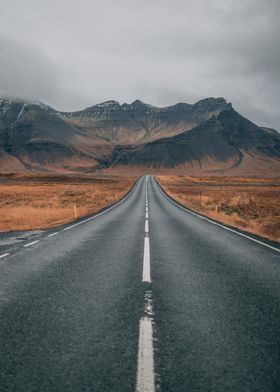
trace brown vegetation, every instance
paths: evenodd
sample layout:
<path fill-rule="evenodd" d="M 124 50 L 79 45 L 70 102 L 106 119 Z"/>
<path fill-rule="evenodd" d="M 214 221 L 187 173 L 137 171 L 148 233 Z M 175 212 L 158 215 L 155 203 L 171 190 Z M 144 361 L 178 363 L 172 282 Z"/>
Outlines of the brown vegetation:
<path fill-rule="evenodd" d="M 225 224 L 280 242 L 280 180 L 275 179 L 243 178 L 232 178 L 228 177 L 224 178 L 195 178 L 184 176 L 159 176 L 158 180 L 168 194 L 176 200 L 192 210 L 199 212 Z"/>
<path fill-rule="evenodd" d="M 2 175 L 0 178 L 0 231 L 23 230 L 52 227 L 66 223 L 89 214 L 97 212 L 121 199 L 132 187 L 135 182 L 136 178 L 126 178 L 109 176 L 97 177 L 84 177 L 41 175 Z"/>

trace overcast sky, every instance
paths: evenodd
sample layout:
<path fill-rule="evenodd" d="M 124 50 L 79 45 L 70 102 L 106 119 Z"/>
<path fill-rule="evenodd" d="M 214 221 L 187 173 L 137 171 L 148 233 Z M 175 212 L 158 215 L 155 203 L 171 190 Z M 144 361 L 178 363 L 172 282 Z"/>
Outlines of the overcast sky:
<path fill-rule="evenodd" d="M 222 96 L 231 101 L 239 112 L 259 124 L 280 129 L 280 22 L 280 0 L 78 0 L 0 0 L 0 94 L 40 100 L 60 110 L 77 110 L 105 100 L 114 99 L 123 103 L 139 99 L 158 106 L 164 106 L 184 101 L 190 103 L 209 96 Z"/>

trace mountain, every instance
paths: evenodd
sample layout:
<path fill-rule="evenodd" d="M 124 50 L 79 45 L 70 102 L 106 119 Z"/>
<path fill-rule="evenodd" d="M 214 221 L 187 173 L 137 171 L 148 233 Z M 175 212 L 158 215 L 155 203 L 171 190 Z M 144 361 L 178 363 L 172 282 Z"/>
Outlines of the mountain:
<path fill-rule="evenodd" d="M 166 173 L 197 174 L 201 173 L 224 174 L 224 173 L 238 175 L 256 174 L 268 176 L 280 174 L 280 134 L 274 130 L 261 128 L 240 115 L 229 105 L 225 110 L 189 130 L 172 137 L 164 138 L 137 146 L 117 146 L 109 157 L 102 162 L 107 167 L 133 171 L 135 167 L 153 173 L 162 172 Z"/>
<path fill-rule="evenodd" d="M 175 135 L 192 128 L 197 125 L 226 109 L 229 105 L 224 98 L 208 98 L 191 105 L 185 103 L 181 103 L 171 106 L 163 108 L 156 107 L 137 100 L 130 104 L 126 104 L 121 105 L 115 101 L 108 101 L 88 108 L 78 112 L 60 113 L 68 124 L 74 126 L 78 129 L 87 137 L 96 143 L 123 144 L 137 144 Z"/>
<path fill-rule="evenodd" d="M 84 166 L 95 165 L 95 154 L 88 154 L 84 151 L 85 147 L 80 139 L 79 131 L 66 122 L 58 112 L 48 106 L 38 102 L 23 102 L 19 100 L 14 100 L 0 99 L 0 172 L 14 170 L 30 170 L 39 171 L 77 169 Z"/>
<path fill-rule="evenodd" d="M 39 102 L 25 102 L 18 100 L 0 99 L 0 172 L 23 171 L 83 172 L 87 173 L 99 171 L 127 173 L 231 174 L 277 176 L 280 168 L 280 134 L 269 128 L 259 127 L 237 113 L 224 98 L 206 98 L 194 104 L 179 103 L 162 109 L 137 100 L 130 104 L 121 104 L 116 101 L 107 101 L 76 112 L 60 112 Z"/>

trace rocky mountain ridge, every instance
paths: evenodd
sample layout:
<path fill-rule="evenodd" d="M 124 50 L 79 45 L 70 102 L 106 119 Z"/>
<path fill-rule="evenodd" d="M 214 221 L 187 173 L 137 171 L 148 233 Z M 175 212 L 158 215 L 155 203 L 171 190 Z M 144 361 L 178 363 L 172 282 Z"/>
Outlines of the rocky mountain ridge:
<path fill-rule="evenodd" d="M 185 130 L 190 129 L 231 106 L 224 98 L 207 98 L 192 105 L 183 103 L 161 108 L 147 104 L 139 100 L 134 101 L 130 104 L 125 103 L 121 104 L 116 101 L 109 101 L 98 104 L 77 112 L 62 112 L 60 113 L 68 123 L 75 126 L 79 129 L 92 135 L 96 134 L 98 138 L 106 138 L 110 137 L 110 143 L 123 144 L 149 141 L 177 134 Z"/>
<path fill-rule="evenodd" d="M 268 128 L 259 127 L 237 113 L 224 98 L 206 98 L 194 104 L 180 103 L 162 108 L 156 107 L 137 100 L 129 104 L 122 104 L 113 100 L 101 103 L 76 112 L 61 112 L 39 102 L 31 102 L 16 100 L 0 99 L 0 172 L 22 171 L 85 172 L 108 171 L 131 172 L 141 173 L 155 172 L 207 174 L 228 172 L 253 175 L 261 168 L 263 175 L 276 175 L 280 170 L 280 134 Z"/>

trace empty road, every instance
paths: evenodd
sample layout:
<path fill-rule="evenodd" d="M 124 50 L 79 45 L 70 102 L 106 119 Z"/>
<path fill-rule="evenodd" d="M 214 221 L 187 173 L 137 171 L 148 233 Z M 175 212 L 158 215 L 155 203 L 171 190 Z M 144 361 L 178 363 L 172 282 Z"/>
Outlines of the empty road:
<path fill-rule="evenodd" d="M 96 216 L 52 230 L 18 233 L 0 234 L 0 391 L 7 392 L 90 392 L 226 392 L 280 391 L 280 248 L 274 244 L 248 238 L 189 212 L 169 200 L 163 193 L 152 176 L 140 179 L 131 193 L 119 204 Z"/>

